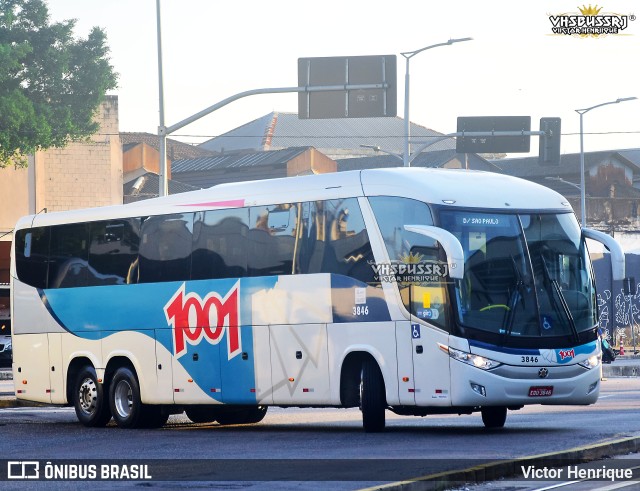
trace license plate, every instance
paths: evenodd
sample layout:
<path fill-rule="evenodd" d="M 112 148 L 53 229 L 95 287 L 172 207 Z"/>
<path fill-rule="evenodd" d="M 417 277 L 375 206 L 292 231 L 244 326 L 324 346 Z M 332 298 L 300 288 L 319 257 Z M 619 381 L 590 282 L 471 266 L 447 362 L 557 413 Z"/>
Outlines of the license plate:
<path fill-rule="evenodd" d="M 544 397 L 551 396 L 553 392 L 553 386 L 532 386 L 529 390 L 529 397 Z"/>

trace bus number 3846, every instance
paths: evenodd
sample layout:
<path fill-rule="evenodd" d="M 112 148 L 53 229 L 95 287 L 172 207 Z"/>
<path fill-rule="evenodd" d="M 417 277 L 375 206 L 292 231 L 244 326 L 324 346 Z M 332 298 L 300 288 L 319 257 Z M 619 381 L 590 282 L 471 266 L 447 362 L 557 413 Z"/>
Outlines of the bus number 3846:
<path fill-rule="evenodd" d="M 363 315 L 367 315 L 369 314 L 369 310 L 367 305 L 359 305 L 353 307 L 353 315 L 358 316 Z"/>
<path fill-rule="evenodd" d="M 538 357 L 536 356 L 521 356 L 521 363 L 537 363 L 538 361 Z"/>

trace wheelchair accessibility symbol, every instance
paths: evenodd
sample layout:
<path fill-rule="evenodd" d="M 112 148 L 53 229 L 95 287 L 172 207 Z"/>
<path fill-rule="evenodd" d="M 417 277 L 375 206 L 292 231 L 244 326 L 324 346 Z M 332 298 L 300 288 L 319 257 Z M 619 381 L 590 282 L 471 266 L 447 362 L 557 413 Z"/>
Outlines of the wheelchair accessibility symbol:
<path fill-rule="evenodd" d="M 420 330 L 420 325 L 418 324 L 413 324 L 411 325 L 412 337 L 414 339 L 418 339 L 421 337 Z"/>

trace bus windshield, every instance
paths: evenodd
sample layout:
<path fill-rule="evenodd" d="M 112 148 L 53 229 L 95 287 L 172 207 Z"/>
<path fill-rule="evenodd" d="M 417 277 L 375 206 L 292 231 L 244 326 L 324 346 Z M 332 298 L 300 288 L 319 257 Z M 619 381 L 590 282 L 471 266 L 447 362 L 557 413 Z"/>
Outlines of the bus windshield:
<path fill-rule="evenodd" d="M 581 334 L 594 329 L 597 321 L 594 280 L 588 255 L 578 223 L 571 213 L 554 214 L 550 213 L 512 214 L 442 210 L 439 215 L 441 227 L 455 235 L 462 245 L 465 257 L 465 269 L 463 279 L 455 281 L 454 310 L 460 328 L 503 337 L 506 344 L 515 338 L 562 338 L 578 342 Z"/>

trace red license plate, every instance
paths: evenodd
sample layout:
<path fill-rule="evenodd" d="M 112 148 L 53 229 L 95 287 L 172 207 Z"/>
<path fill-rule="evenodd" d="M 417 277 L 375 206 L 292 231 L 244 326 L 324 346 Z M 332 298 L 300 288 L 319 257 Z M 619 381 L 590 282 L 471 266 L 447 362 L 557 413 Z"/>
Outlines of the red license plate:
<path fill-rule="evenodd" d="M 551 396 L 553 392 L 553 386 L 533 386 L 529 388 L 529 397 L 544 397 Z"/>

